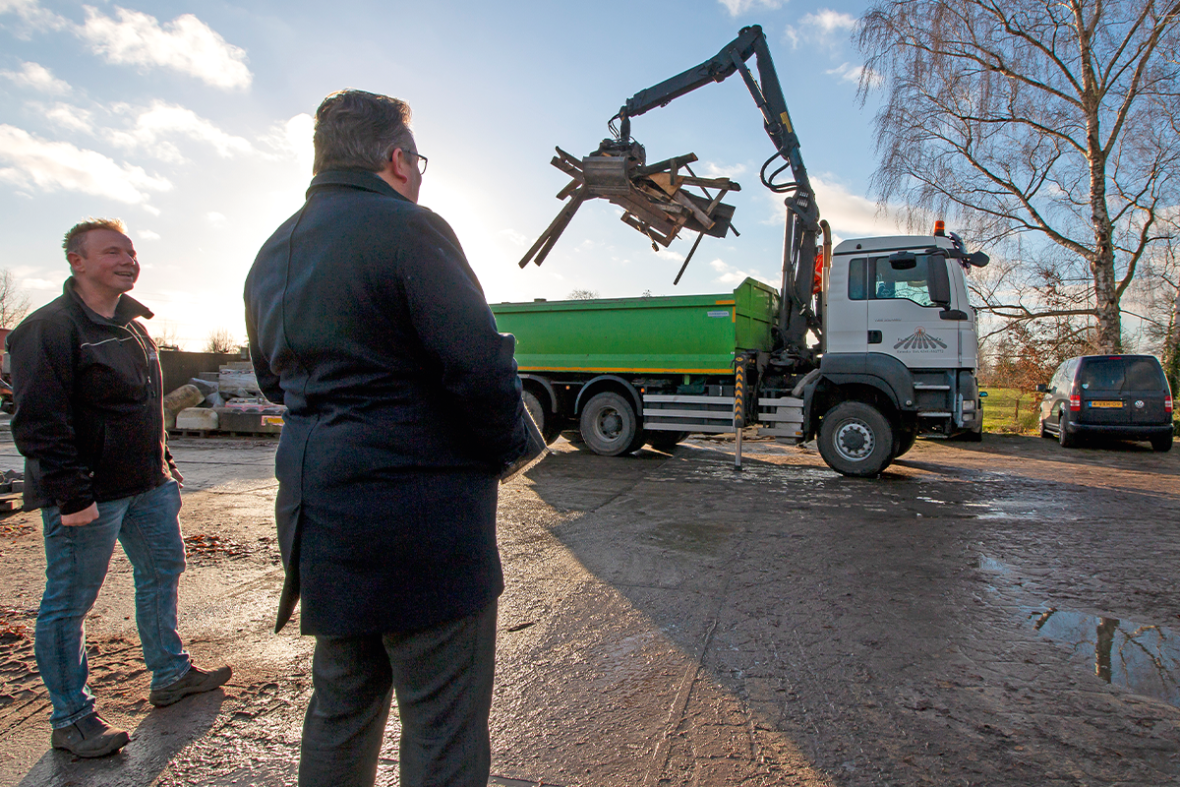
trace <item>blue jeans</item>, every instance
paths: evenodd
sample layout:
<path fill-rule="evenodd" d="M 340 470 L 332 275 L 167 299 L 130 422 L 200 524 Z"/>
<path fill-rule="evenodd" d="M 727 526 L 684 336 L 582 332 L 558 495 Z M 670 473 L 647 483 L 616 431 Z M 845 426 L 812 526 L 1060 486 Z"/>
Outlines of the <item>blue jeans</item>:
<path fill-rule="evenodd" d="M 88 666 L 84 640 L 84 619 L 94 603 L 105 578 L 117 539 L 133 566 L 137 623 L 146 665 L 153 674 L 151 688 L 161 688 L 180 680 L 192 665 L 177 631 L 178 580 L 185 567 L 185 553 L 178 520 L 181 503 L 177 482 L 170 481 L 148 492 L 98 504 L 100 518 L 84 526 L 62 526 L 58 507 L 42 508 L 46 561 L 46 586 L 36 622 L 35 653 L 38 668 L 53 705 L 51 724 L 54 729 L 67 727 L 94 711 L 95 698 L 87 686 Z"/>

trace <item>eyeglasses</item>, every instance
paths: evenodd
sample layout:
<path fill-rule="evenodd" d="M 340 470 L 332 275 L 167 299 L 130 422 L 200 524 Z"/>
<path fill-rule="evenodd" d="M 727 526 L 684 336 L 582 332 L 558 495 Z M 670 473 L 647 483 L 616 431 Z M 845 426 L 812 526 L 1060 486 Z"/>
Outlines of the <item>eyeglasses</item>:
<path fill-rule="evenodd" d="M 403 149 L 403 152 L 409 155 L 415 156 L 417 161 L 417 167 L 421 175 L 424 174 L 428 165 L 428 158 L 416 151 L 408 151 Z"/>

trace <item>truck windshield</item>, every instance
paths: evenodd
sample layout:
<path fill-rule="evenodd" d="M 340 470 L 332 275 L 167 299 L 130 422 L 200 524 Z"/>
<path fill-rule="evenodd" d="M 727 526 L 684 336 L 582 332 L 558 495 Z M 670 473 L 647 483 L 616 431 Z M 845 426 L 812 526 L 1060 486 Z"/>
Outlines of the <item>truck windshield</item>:
<path fill-rule="evenodd" d="M 884 299 L 908 299 L 922 306 L 935 305 L 930 295 L 928 279 L 929 264 L 927 255 L 917 255 L 915 267 L 895 270 L 887 256 L 869 259 L 855 259 L 851 261 L 849 276 L 849 300 Z"/>

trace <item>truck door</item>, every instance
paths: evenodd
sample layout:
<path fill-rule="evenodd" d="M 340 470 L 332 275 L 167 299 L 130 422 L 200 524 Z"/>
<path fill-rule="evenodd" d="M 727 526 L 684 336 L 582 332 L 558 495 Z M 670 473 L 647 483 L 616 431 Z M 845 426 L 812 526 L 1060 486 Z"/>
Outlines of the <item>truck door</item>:
<path fill-rule="evenodd" d="M 830 268 L 824 306 L 825 324 L 825 353 L 859 353 L 880 351 L 882 337 L 870 333 L 867 318 L 866 258 L 834 257 Z"/>
<path fill-rule="evenodd" d="M 958 327 L 959 357 L 958 368 L 963 369 L 978 369 L 978 341 L 976 327 L 977 316 L 975 310 L 971 307 L 964 273 L 966 268 L 955 260 L 946 260 L 954 298 L 951 308 L 962 311 L 967 318 L 956 323 Z"/>
<path fill-rule="evenodd" d="M 867 329 L 880 331 L 881 341 L 878 351 L 895 356 L 910 368 L 959 368 L 961 352 L 960 329 L 959 321 L 940 319 L 941 307 L 932 301 L 929 286 L 929 265 L 946 265 L 946 259 L 940 255 L 916 254 L 905 260 L 893 259 L 889 256 L 869 257 L 867 265 Z"/>

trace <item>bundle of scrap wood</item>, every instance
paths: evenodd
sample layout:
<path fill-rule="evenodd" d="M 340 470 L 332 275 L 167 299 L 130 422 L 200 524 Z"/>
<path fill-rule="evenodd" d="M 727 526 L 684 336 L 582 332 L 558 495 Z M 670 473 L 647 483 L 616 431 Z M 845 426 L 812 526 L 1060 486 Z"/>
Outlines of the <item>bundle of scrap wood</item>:
<path fill-rule="evenodd" d="M 646 165 L 642 146 L 634 144 L 622 148 L 607 141 L 596 152 L 580 160 L 559 148 L 551 164 L 569 175 L 572 180 L 556 195 L 559 200 L 568 200 L 554 220 L 518 264 L 523 268 L 531 261 L 540 266 L 584 200 L 602 197 L 625 209 L 621 220 L 650 238 L 654 250 L 669 246 L 682 229 L 700 233 L 676 278 L 677 283 L 703 236 L 724 237 L 732 227 L 733 206 L 720 202 L 727 192 L 740 190 L 740 185 L 726 178 L 697 178 L 689 166 L 698 159 L 693 153 Z M 689 191 L 693 187 L 701 189 L 703 196 Z"/>

